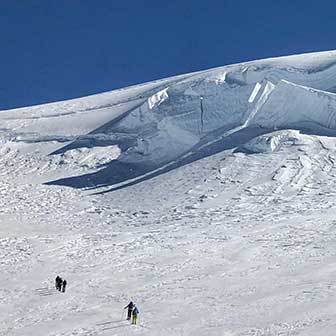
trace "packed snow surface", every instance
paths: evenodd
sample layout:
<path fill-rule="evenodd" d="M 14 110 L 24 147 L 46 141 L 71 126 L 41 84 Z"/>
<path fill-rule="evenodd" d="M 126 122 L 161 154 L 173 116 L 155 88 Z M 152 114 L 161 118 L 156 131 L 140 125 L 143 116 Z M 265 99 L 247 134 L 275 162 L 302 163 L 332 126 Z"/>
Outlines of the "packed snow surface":
<path fill-rule="evenodd" d="M 336 308 L 336 137 L 336 51 L 331 51 L 241 63 L 165 79 L 84 98 L 0 112 L 0 334 L 17 336 L 176 335 L 274 336 L 279 335 L 331 336 L 335 333 Z M 131 299 L 136 303 L 140 311 L 138 326 L 130 325 L 123 309 Z M 57 274 L 69 281 L 66 293 L 58 292 L 53 286 Z"/>

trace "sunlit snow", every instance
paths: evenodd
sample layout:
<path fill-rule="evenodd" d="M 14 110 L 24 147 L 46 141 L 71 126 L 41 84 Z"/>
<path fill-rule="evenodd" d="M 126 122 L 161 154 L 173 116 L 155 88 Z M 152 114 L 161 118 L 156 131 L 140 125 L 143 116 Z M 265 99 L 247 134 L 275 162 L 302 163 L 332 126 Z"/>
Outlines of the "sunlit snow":
<path fill-rule="evenodd" d="M 178 76 L 78 99 L 0 112 L 0 334 L 8 336 L 178 335 L 273 336 L 284 335 L 333 336 L 335 332 L 336 180 L 336 51 L 330 51 L 247 62 Z M 129 325 L 124 308 L 131 299 L 136 303 L 140 312 L 138 325 Z M 54 282 L 57 274 L 68 281 L 66 293 L 55 291 Z"/>

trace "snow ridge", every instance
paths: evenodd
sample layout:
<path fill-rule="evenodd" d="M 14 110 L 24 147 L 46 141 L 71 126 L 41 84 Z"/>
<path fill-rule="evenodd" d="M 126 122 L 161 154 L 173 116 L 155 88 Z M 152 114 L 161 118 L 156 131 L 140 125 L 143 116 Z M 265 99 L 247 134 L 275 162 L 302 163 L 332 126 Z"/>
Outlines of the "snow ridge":
<path fill-rule="evenodd" d="M 238 132 L 254 127 L 265 128 L 265 133 L 269 130 L 294 128 L 303 130 L 308 128 L 312 131 L 336 130 L 336 103 L 334 90 L 336 79 L 336 51 L 325 52 L 248 62 L 165 79 L 85 98 L 74 100 L 0 112 L 0 118 L 2 127 L 1 139 L 11 138 L 11 147 L 22 152 L 38 151 L 42 154 L 65 154 L 69 150 L 88 147 L 90 160 L 100 162 L 101 151 L 92 150 L 96 147 L 115 146 L 119 147 L 120 155 L 111 158 L 111 165 L 116 159 L 120 164 L 135 165 L 131 171 L 138 170 L 140 175 L 149 171 L 178 160 L 206 146 L 211 146 L 219 139 L 227 138 Z M 110 164 L 105 160 L 105 168 Z M 92 163 L 90 167 L 99 166 Z"/>

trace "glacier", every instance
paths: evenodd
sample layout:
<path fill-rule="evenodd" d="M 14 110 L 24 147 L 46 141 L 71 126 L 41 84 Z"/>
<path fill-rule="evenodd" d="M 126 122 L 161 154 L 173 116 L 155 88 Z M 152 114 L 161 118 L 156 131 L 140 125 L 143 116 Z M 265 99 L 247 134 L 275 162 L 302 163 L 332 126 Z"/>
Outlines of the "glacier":
<path fill-rule="evenodd" d="M 140 335 L 275 336 L 281 335 L 334 336 L 335 307 L 336 203 L 336 51 L 314 53 L 245 62 L 159 80 L 82 98 L 29 107 L 0 111 L 0 334 L 7 336 L 37 336 Z M 140 309 L 139 325 L 133 327 L 126 321 L 123 307 L 132 299 Z M 57 274 L 67 279 L 68 285 L 66 293 L 55 292 L 54 281 Z"/>
<path fill-rule="evenodd" d="M 52 160 L 54 155 L 62 155 L 73 149 L 117 146 L 121 149 L 119 157 L 114 157 L 97 171 L 69 176 L 69 171 L 57 180 L 47 182 L 83 188 L 95 186 L 112 186 L 143 175 L 182 160 L 185 156 L 193 154 L 207 145 L 211 154 L 211 144 L 236 132 L 253 128 L 260 128 L 256 135 L 279 129 L 295 129 L 328 134 L 335 129 L 335 87 L 336 70 L 335 51 L 310 54 L 247 62 L 174 77 L 79 99 L 5 111 L 0 112 L 0 118 L 2 126 L 1 138 L 11 138 L 14 147 L 24 151 L 32 150 L 39 142 L 39 149 Z M 232 148 L 237 145 L 232 143 Z"/>

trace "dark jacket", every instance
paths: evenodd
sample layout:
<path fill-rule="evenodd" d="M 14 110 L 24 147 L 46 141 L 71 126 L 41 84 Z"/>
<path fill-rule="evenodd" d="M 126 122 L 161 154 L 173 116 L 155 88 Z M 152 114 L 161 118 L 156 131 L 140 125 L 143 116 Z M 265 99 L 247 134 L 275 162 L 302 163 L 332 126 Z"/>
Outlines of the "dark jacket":
<path fill-rule="evenodd" d="M 134 305 L 132 301 L 128 304 L 128 305 L 124 307 L 125 310 L 127 307 L 129 311 L 132 311 L 135 305 Z"/>

